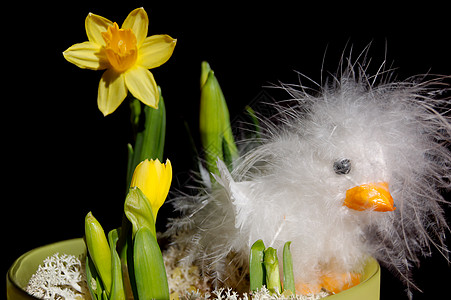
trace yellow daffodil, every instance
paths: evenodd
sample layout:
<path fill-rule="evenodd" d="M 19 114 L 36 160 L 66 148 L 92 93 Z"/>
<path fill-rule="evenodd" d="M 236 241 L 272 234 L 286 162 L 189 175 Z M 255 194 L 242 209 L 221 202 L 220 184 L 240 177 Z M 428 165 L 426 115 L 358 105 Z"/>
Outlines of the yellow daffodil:
<path fill-rule="evenodd" d="M 159 209 L 164 202 L 168 194 L 172 179 L 172 167 L 170 161 L 167 159 L 165 164 L 161 163 L 158 159 L 150 161 L 146 159 L 139 164 L 135 169 L 131 182 L 131 187 L 138 187 L 148 199 L 151 205 L 153 214 L 155 221 Z"/>
<path fill-rule="evenodd" d="M 98 107 L 105 116 L 115 111 L 125 98 L 128 91 L 136 98 L 145 104 L 154 108 L 158 107 L 159 93 L 153 74 L 148 70 L 159 66 L 166 62 L 171 56 L 175 46 L 176 40 L 167 35 L 155 35 L 147 37 L 149 17 L 142 7 L 134 10 L 129 14 L 120 28 L 118 24 L 98 15 L 89 13 L 85 21 L 85 25 L 88 41 L 71 46 L 63 54 L 66 59 L 79 67 L 94 70 L 100 70 L 107 69 L 100 80 L 98 92 Z"/>

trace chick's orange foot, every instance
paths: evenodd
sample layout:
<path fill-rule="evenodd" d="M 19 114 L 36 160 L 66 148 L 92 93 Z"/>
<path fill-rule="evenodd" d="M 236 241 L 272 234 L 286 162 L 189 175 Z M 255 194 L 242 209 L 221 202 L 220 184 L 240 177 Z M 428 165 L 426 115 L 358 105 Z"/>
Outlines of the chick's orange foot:
<path fill-rule="evenodd" d="M 308 283 L 300 281 L 296 282 L 296 293 L 303 295 L 312 295 L 320 293 L 322 289 L 323 289 L 330 293 L 335 294 L 350 288 L 359 284 L 361 280 L 361 274 L 350 272 L 345 273 L 329 273 L 325 274 L 320 277 L 319 282 Z"/>

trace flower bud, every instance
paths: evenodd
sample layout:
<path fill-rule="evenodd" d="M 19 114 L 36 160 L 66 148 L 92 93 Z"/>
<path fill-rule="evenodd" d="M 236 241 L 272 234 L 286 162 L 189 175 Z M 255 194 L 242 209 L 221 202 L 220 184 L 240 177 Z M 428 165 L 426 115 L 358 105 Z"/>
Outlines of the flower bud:
<path fill-rule="evenodd" d="M 283 292 L 282 291 L 279 273 L 279 264 L 277 254 L 277 250 L 269 246 L 264 252 L 264 264 L 266 272 L 266 286 L 270 292 L 278 294 Z"/>
<path fill-rule="evenodd" d="M 103 229 L 100 224 L 92 214 L 90 211 L 85 218 L 85 235 L 86 243 L 88 250 L 89 254 L 102 281 L 107 294 L 111 293 L 110 292 L 112 282 L 111 277 L 111 254 L 109 245 Z"/>
<path fill-rule="evenodd" d="M 205 153 L 205 159 L 208 171 L 214 174 L 218 174 L 218 169 L 216 165 L 217 160 L 220 159 L 229 165 L 238 157 L 238 151 L 233 136 L 231 128 L 229 113 L 225 99 L 218 81 L 207 62 L 202 63 L 201 83 L 200 118 L 199 122 L 202 146 Z"/>
<path fill-rule="evenodd" d="M 137 187 L 141 190 L 148 200 L 151 206 L 154 220 L 156 220 L 157 214 L 159 209 L 164 202 L 168 194 L 172 179 L 172 167 L 168 158 L 165 164 L 161 163 L 158 159 L 154 160 L 149 160 L 147 159 L 143 161 L 136 167 L 132 178 L 130 187 Z"/>

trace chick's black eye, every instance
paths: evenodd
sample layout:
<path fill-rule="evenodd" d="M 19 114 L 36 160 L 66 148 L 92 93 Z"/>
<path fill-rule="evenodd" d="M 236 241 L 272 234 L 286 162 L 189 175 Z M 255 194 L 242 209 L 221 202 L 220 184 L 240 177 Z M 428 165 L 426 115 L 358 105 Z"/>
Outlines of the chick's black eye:
<path fill-rule="evenodd" d="M 343 175 L 348 174 L 351 170 L 351 162 L 349 159 L 343 158 L 334 162 L 333 167 L 334 172 L 339 175 Z"/>

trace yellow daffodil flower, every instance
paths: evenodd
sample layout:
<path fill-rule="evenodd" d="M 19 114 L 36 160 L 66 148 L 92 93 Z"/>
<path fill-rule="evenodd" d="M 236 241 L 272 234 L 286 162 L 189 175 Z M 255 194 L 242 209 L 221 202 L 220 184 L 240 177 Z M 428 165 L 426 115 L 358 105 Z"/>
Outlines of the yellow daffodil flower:
<path fill-rule="evenodd" d="M 134 10 L 129 14 L 120 28 L 118 24 L 98 15 L 89 13 L 85 21 L 85 25 L 88 41 L 74 45 L 63 52 L 65 59 L 79 67 L 94 70 L 100 70 L 107 69 L 100 80 L 98 92 L 98 107 L 105 116 L 115 111 L 125 98 L 128 91 L 136 98 L 145 104 L 154 108 L 158 107 L 159 94 L 156 82 L 151 72 L 148 70 L 159 66 L 166 62 L 171 56 L 177 41 L 167 35 L 155 35 L 147 37 L 149 20 L 147 14 L 142 7 Z"/>
<path fill-rule="evenodd" d="M 148 199 L 151 205 L 153 214 L 155 221 L 159 209 L 164 202 L 168 194 L 172 179 L 172 167 L 168 158 L 165 164 L 161 163 L 158 159 L 150 161 L 146 159 L 139 164 L 135 169 L 131 182 L 131 187 L 138 187 Z"/>

